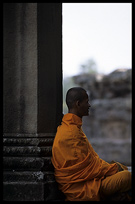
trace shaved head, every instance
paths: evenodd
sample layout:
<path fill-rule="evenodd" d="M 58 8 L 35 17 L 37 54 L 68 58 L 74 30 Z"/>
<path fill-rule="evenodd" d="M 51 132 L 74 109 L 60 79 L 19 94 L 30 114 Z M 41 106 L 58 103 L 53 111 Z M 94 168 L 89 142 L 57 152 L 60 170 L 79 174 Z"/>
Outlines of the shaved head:
<path fill-rule="evenodd" d="M 84 89 L 80 87 L 74 87 L 72 88 L 67 91 L 66 98 L 66 103 L 68 107 L 68 109 L 74 108 L 73 107 L 75 102 L 78 101 L 82 102 L 84 98 L 85 96 L 86 98 L 86 93 L 85 89 Z"/>

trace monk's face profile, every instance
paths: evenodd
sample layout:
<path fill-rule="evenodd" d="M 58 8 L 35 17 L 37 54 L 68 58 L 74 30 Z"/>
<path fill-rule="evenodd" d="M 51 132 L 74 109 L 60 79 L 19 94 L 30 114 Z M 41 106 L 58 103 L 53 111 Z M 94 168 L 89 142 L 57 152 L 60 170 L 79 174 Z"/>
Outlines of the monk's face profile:
<path fill-rule="evenodd" d="M 84 93 L 84 98 L 80 103 L 78 100 L 76 104 L 77 108 L 78 116 L 81 117 L 90 115 L 89 114 L 89 109 L 91 106 L 89 102 L 89 99 L 87 93 Z"/>
<path fill-rule="evenodd" d="M 88 116 L 89 114 L 89 109 L 91 106 L 89 102 L 88 94 L 86 93 L 84 93 L 84 99 L 80 102 L 81 101 L 76 101 L 76 105 L 77 115 L 82 118 L 84 116 Z"/>

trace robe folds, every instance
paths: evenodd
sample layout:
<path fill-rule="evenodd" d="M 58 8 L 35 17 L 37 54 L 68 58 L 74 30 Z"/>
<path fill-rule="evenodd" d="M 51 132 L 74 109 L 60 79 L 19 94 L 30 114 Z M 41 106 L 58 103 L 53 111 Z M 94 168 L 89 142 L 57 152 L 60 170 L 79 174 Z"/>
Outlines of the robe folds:
<path fill-rule="evenodd" d="M 118 172 L 118 167 L 116 163 L 110 164 L 101 159 L 98 155 L 94 150 L 92 146 L 89 142 L 81 127 L 82 125 L 82 119 L 76 115 L 72 114 L 73 113 L 69 113 L 63 116 L 61 125 L 57 127 L 57 132 L 53 143 L 52 152 L 52 158 L 51 158 L 55 173 L 55 178 L 59 185 L 60 190 L 66 195 L 66 201 L 100 201 L 100 195 L 99 190 L 100 192 L 101 181 L 108 176 L 110 176 Z"/>

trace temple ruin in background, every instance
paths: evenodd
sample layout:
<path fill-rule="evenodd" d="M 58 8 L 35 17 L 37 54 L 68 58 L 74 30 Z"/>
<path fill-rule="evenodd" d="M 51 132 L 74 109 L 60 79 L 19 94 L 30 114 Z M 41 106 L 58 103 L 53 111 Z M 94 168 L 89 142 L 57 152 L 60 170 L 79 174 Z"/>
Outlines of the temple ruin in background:
<path fill-rule="evenodd" d="M 91 107 L 89 116 L 83 118 L 83 129 L 93 147 L 100 157 L 106 161 L 111 162 L 111 160 L 115 160 L 120 162 L 126 165 L 131 165 L 131 114 L 132 110 L 131 97 L 131 69 L 118 69 L 107 75 L 97 74 L 99 73 L 91 74 L 82 74 L 74 77 L 74 82 L 78 85 L 84 88 L 88 92 L 90 100 Z"/>

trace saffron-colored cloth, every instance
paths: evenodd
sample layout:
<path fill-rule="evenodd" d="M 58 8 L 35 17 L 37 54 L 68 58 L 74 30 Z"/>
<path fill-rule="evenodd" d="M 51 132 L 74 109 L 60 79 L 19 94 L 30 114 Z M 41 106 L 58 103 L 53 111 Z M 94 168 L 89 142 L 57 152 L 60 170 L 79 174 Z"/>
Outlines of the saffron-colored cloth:
<path fill-rule="evenodd" d="M 126 192 L 131 189 L 131 172 L 128 171 L 128 170 L 125 170 L 118 172 L 115 174 L 111 176 L 109 176 L 102 180 L 100 189 L 100 193 L 105 196 L 109 196 L 115 194 L 117 192 L 121 193 Z"/>
<path fill-rule="evenodd" d="M 60 190 L 66 195 L 66 201 L 100 201 L 100 188 L 102 180 L 109 176 L 116 174 L 118 171 L 118 167 L 116 163 L 110 164 L 101 159 L 95 151 L 89 142 L 81 127 L 82 125 L 82 119 L 76 115 L 72 114 L 73 113 L 69 113 L 63 116 L 62 123 L 57 129 L 57 132 L 54 141 L 52 149 L 52 158 L 51 158 L 55 171 L 55 178 L 59 185 Z"/>

